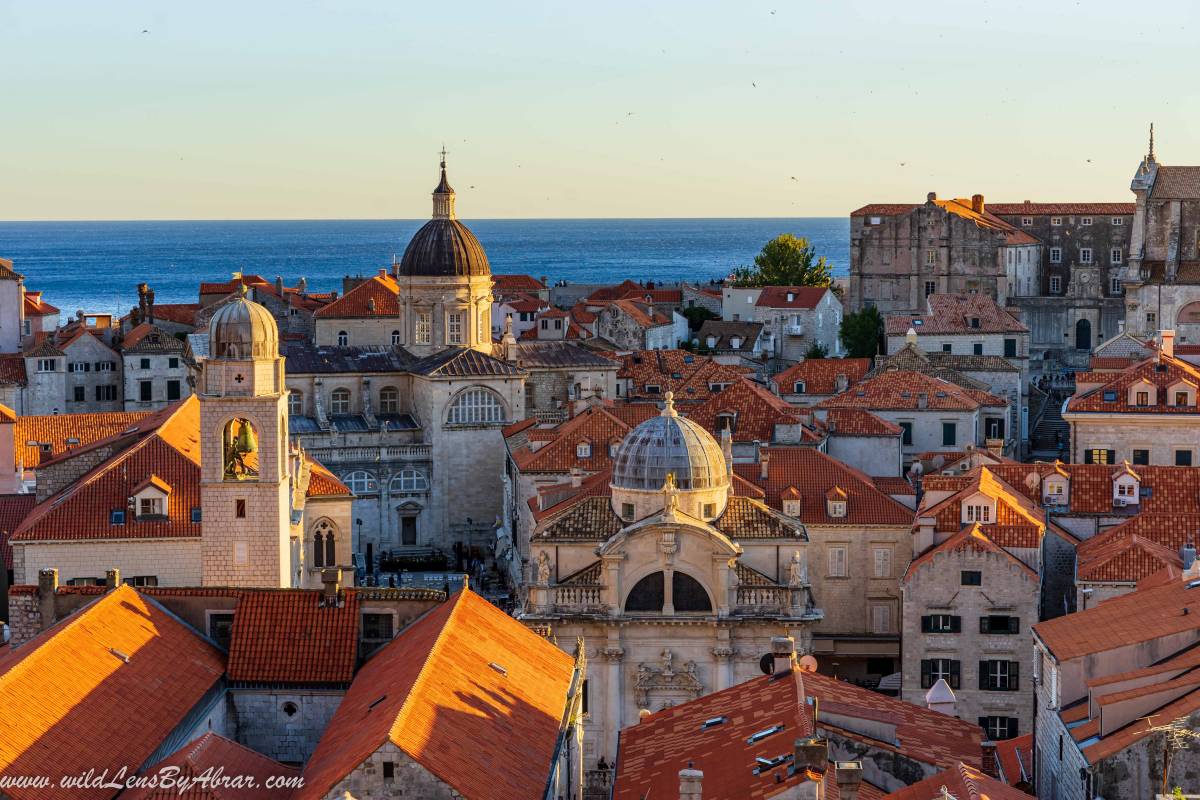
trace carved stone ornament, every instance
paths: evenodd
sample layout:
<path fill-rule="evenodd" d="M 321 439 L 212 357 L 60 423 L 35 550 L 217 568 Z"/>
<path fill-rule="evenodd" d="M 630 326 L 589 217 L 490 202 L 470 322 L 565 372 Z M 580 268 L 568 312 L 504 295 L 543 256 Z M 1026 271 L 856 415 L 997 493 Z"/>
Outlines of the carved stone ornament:
<path fill-rule="evenodd" d="M 654 710 L 661 710 L 699 697 L 703 692 L 703 686 L 696 673 L 696 665 L 694 661 L 689 661 L 677 668 L 674 662 L 674 655 L 670 649 L 664 649 L 659 664 L 640 663 L 637 668 L 637 675 L 635 683 L 635 699 L 639 707 Z"/>

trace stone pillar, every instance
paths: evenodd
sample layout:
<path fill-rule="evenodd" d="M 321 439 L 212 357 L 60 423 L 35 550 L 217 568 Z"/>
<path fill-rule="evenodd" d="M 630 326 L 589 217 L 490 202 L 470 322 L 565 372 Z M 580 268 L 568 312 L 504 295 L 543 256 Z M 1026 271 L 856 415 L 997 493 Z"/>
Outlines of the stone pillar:
<path fill-rule="evenodd" d="M 603 730 L 605 753 L 617 754 L 618 734 L 623 725 L 622 721 L 623 693 L 622 680 L 622 667 L 624 651 L 620 646 L 619 639 L 613 637 L 619 635 L 615 630 L 602 654 L 607 664 L 606 673 L 606 718 Z"/>
<path fill-rule="evenodd" d="M 715 686 L 714 691 L 720 691 L 733 685 L 733 657 L 735 653 L 734 649 L 726 645 L 719 645 L 712 650 L 715 660 L 714 674 L 715 678 Z"/>
<path fill-rule="evenodd" d="M 664 593 L 663 614 L 674 614 L 673 595 L 673 567 L 668 566 L 663 570 L 664 578 Z"/>
<path fill-rule="evenodd" d="M 620 616 L 621 610 L 620 562 L 625 558 L 625 554 L 605 554 L 602 558 L 603 570 L 602 585 L 602 597 L 604 604 L 608 607 L 610 616 L 615 617 Z"/>
<path fill-rule="evenodd" d="M 39 611 L 41 630 L 44 630 L 54 624 L 56 618 L 55 599 L 59 576 L 57 568 L 44 568 L 39 571 L 38 584 Z"/>

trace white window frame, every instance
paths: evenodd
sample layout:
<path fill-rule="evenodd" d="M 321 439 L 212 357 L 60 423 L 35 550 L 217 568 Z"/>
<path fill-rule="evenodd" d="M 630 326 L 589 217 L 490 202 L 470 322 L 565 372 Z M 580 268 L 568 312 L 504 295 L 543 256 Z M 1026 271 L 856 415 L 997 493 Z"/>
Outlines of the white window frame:
<path fill-rule="evenodd" d="M 288 413 L 292 416 L 303 416 L 303 394 L 295 390 L 289 391 L 288 406 Z"/>
<path fill-rule="evenodd" d="M 414 343 L 420 345 L 426 345 L 431 344 L 432 338 L 432 315 L 428 312 L 420 312 L 415 315 Z"/>
<path fill-rule="evenodd" d="M 879 578 L 890 578 L 892 575 L 892 550 L 888 547 L 875 547 L 873 550 L 873 559 L 874 577 Z"/>
<path fill-rule="evenodd" d="M 1057 227 L 1062 225 L 1062 216 L 1052 216 L 1050 222 L 1051 226 Z"/>
<path fill-rule="evenodd" d="M 351 414 L 352 399 L 350 391 L 347 389 L 339 387 L 330 392 L 330 414 Z"/>
<path fill-rule="evenodd" d="M 503 423 L 506 416 L 503 403 L 496 393 L 484 387 L 472 387 L 461 392 L 455 397 L 447 411 L 446 421 L 450 425 L 489 424 Z"/>
<path fill-rule="evenodd" d="M 1110 248 L 1110 263 L 1114 265 L 1119 265 L 1123 263 L 1123 249 L 1118 247 L 1118 248 Z"/>
<path fill-rule="evenodd" d="M 1051 294 L 1059 294 L 1061 291 L 1061 276 L 1054 275 L 1049 278 L 1049 289 Z"/>
<path fill-rule="evenodd" d="M 430 485 L 428 479 L 422 471 L 415 469 L 404 469 L 392 478 L 388 486 L 391 491 L 403 493 L 417 493 L 429 491 Z"/>
<path fill-rule="evenodd" d="M 349 335 L 348 331 L 344 330 L 339 330 L 337 334 L 337 345 L 343 347 L 348 346 L 349 342 Z"/>
<path fill-rule="evenodd" d="M 1093 249 L 1088 247 L 1083 247 L 1079 249 L 1080 260 L 1080 264 L 1093 264 Z"/>
<path fill-rule="evenodd" d="M 872 632 L 875 634 L 886 634 L 891 633 L 891 606 L 885 603 L 871 604 L 871 618 Z"/>
<path fill-rule="evenodd" d="M 1122 281 L 1120 277 L 1114 277 L 1110 279 L 1110 294 L 1120 294 L 1123 290 Z"/>
<path fill-rule="evenodd" d="M 936 249 L 929 249 L 926 253 L 926 265 L 937 265 L 937 253 Z"/>
<path fill-rule="evenodd" d="M 828 577 L 848 577 L 848 547 L 845 545 L 833 545 L 828 548 L 827 554 L 828 566 Z"/>
<path fill-rule="evenodd" d="M 447 344 L 454 345 L 460 345 L 465 343 L 464 326 L 464 315 L 460 312 L 447 313 L 446 332 L 446 338 Z"/>
<path fill-rule="evenodd" d="M 582 442 L 577 443 L 576 450 L 576 457 L 582 459 L 590 458 L 592 454 L 592 448 L 590 442 L 580 441 Z"/>
<path fill-rule="evenodd" d="M 1089 216 L 1085 216 L 1080 218 L 1080 226 L 1091 226 L 1093 223 L 1093 218 Z"/>
<path fill-rule="evenodd" d="M 393 386 L 385 386 L 380 391 L 379 408 L 379 412 L 385 414 L 398 414 L 400 409 L 400 394 L 398 388 Z"/>
<path fill-rule="evenodd" d="M 1033 217 L 1021 217 L 1021 223 L 1023 227 L 1032 227 L 1034 223 Z"/>
<path fill-rule="evenodd" d="M 378 492 L 378 481 L 375 475 L 365 470 L 355 470 L 341 476 L 340 480 L 356 495 L 370 494 Z"/>
<path fill-rule="evenodd" d="M 1062 247 L 1051 247 L 1049 250 L 1049 263 L 1054 264 L 1058 264 L 1062 263 Z"/>

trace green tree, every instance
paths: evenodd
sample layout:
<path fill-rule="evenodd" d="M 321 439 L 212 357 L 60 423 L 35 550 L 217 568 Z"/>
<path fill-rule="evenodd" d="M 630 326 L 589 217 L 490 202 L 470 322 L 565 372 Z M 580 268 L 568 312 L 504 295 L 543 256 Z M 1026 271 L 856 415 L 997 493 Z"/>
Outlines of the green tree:
<path fill-rule="evenodd" d="M 718 319 L 718 315 L 707 308 L 700 306 L 695 306 L 684 309 L 680 312 L 688 321 L 688 326 L 690 331 L 698 331 L 705 320 Z"/>
<path fill-rule="evenodd" d="M 872 305 L 857 312 L 845 315 L 840 325 L 839 336 L 848 353 L 848 357 L 873 357 L 879 353 L 883 332 L 883 320 L 878 310 Z"/>
<path fill-rule="evenodd" d="M 828 350 L 822 343 L 815 341 L 811 343 L 804 356 L 807 359 L 825 359 L 828 355 Z"/>
<path fill-rule="evenodd" d="M 738 287 L 784 286 L 795 285 L 829 287 L 832 281 L 831 268 L 824 256 L 817 257 L 813 246 L 804 238 L 785 233 L 778 236 L 765 244 L 760 252 L 754 259 L 754 267 L 744 266 L 735 269 L 731 277 L 731 284 Z"/>

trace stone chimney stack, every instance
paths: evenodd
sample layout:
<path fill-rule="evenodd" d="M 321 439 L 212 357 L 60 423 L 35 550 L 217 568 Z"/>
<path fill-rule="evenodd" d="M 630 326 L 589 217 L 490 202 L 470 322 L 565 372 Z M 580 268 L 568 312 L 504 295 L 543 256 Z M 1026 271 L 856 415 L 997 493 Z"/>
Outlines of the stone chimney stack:
<path fill-rule="evenodd" d="M 937 196 L 936 192 L 929 192 L 927 195 L 927 202 L 932 203 L 937 201 Z"/>
<path fill-rule="evenodd" d="M 276 294 L 281 298 L 283 298 L 284 290 L 284 282 L 282 276 L 277 275 L 275 279 L 275 286 Z M 380 270 L 383 272 L 386 274 L 386 270 Z"/>
<path fill-rule="evenodd" d="M 771 639 L 773 664 L 773 675 L 779 675 L 791 672 L 795 661 L 795 640 L 789 636 L 778 636 Z"/>
<path fill-rule="evenodd" d="M 766 481 L 769 476 L 769 467 L 770 455 L 768 451 L 762 449 L 760 457 L 760 479 Z"/>
<path fill-rule="evenodd" d="M 117 568 L 111 568 L 106 571 L 105 583 L 106 591 L 110 591 L 120 586 L 121 584 L 120 570 Z"/>
<path fill-rule="evenodd" d="M 944 678 L 939 678 L 925 695 L 927 707 L 931 710 L 951 716 L 956 716 L 956 698 L 952 690 Z"/>
<path fill-rule="evenodd" d="M 840 800 L 857 800 L 862 780 L 862 763 L 858 761 L 838 761 L 835 766 L 839 795 Z"/>
<path fill-rule="evenodd" d="M 797 739 L 794 743 L 794 762 L 796 771 L 801 772 L 806 770 L 822 774 L 827 769 L 828 761 L 828 744 L 825 739 L 814 737 L 804 739 Z"/>
<path fill-rule="evenodd" d="M 914 346 L 918 346 L 918 335 L 914 327 L 910 326 L 906 333 L 906 343 Z"/>
<path fill-rule="evenodd" d="M 917 398 L 918 402 L 917 405 L 919 410 L 924 410 L 928 408 L 928 394 L 925 392 L 919 392 Z"/>
<path fill-rule="evenodd" d="M 59 577 L 57 568 L 44 568 L 39 571 L 38 580 L 39 613 L 42 631 L 54 624 L 56 615 L 55 608 L 55 596 L 59 583 Z"/>
<path fill-rule="evenodd" d="M 1194 542 L 1187 542 L 1180 548 L 1180 553 L 1182 564 L 1182 569 L 1186 571 L 1191 568 L 1197 557 L 1197 549 Z"/>
<path fill-rule="evenodd" d="M 972 210 L 979 215 L 985 213 L 985 207 L 984 196 L 981 194 L 976 194 L 972 196 Z"/>
<path fill-rule="evenodd" d="M 1174 358 L 1174 344 L 1176 332 L 1172 329 L 1160 331 L 1161 346 L 1160 350 L 1163 356 Z"/>
<path fill-rule="evenodd" d="M 570 473 L 570 483 L 573 488 L 578 488 L 581 486 L 582 478 L 582 471 L 576 467 L 572 467 Z"/>
<path fill-rule="evenodd" d="M 680 785 L 679 790 L 679 800 L 702 800 L 702 792 L 703 772 L 699 770 L 694 769 L 690 760 L 687 767 L 679 772 Z"/>
<path fill-rule="evenodd" d="M 341 569 L 336 567 L 321 569 L 322 591 L 321 605 L 325 607 L 336 607 L 340 605 L 341 597 Z"/>

